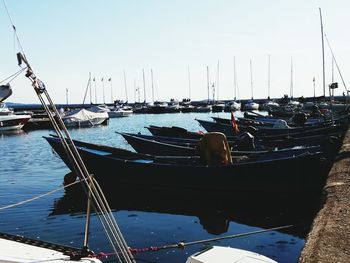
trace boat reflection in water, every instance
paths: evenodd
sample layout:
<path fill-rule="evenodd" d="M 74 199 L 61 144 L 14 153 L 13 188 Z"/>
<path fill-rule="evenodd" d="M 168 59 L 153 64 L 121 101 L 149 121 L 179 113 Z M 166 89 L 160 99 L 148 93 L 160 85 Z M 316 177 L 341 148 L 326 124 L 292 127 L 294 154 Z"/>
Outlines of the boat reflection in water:
<path fill-rule="evenodd" d="M 135 211 L 186 216 L 194 216 L 198 218 L 197 222 L 205 229 L 207 233 L 214 235 L 220 235 L 228 232 L 230 222 L 267 229 L 278 226 L 292 224 L 294 227 L 278 230 L 282 233 L 288 234 L 304 240 L 310 228 L 314 216 L 317 211 L 320 197 L 316 195 L 291 196 L 259 194 L 255 196 L 250 193 L 248 195 L 223 192 L 204 192 L 192 190 L 183 190 L 179 191 L 167 188 L 146 189 L 139 186 L 136 188 L 133 186 L 110 186 L 102 185 L 105 194 L 110 203 L 111 208 L 115 211 Z M 51 215 L 84 213 L 86 206 L 85 194 L 79 184 L 68 188 L 63 196 L 55 201 L 53 210 Z"/>

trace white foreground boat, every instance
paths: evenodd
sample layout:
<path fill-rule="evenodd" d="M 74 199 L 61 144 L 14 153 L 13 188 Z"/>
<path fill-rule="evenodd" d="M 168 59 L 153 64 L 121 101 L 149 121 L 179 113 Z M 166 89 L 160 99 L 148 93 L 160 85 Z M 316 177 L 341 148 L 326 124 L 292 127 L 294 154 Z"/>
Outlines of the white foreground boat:
<path fill-rule="evenodd" d="M 32 244 L 26 239 L 22 242 L 0 238 L 0 262 L 13 263 L 31 263 L 35 262 L 46 263 L 65 263 L 70 262 L 93 263 L 101 263 L 101 261 L 95 258 L 83 258 L 74 260 L 64 253 L 56 250 L 43 247 L 40 245 L 49 244 L 44 242 L 40 243 L 40 240 L 36 245 Z M 18 239 L 22 239 L 20 236 Z M 25 241 L 27 243 L 21 243 Z"/>
<path fill-rule="evenodd" d="M 213 247 L 201 252 L 196 253 L 187 259 L 186 263 L 233 263 L 237 262 L 242 263 L 277 263 L 277 262 L 265 256 L 252 252 L 245 250 L 227 247 L 212 246 Z"/>

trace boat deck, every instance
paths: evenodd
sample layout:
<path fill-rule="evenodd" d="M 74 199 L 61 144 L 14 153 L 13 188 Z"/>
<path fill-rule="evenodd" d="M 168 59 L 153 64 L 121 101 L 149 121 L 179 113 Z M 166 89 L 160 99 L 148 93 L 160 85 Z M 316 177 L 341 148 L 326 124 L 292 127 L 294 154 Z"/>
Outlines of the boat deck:
<path fill-rule="evenodd" d="M 80 251 L 78 249 L 62 245 L 54 244 L 39 240 L 32 239 L 20 236 L 13 235 L 2 233 L 0 233 L 0 262 L 19 262 L 23 263 L 30 262 L 55 262 L 53 263 L 82 262 L 86 263 L 91 262 L 100 263 L 101 261 L 97 259 L 93 258 L 84 258 L 80 260 L 70 260 L 69 254 L 73 253 L 77 253 Z"/>

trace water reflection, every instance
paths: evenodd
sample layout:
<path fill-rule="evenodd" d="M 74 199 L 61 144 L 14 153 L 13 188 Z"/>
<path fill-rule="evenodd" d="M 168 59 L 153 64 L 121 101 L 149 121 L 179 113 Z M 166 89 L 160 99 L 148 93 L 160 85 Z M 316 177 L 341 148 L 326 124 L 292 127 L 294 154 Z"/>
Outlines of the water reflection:
<path fill-rule="evenodd" d="M 129 186 L 104 186 L 104 191 L 112 209 L 116 211 L 138 211 L 156 213 L 164 213 L 174 215 L 179 215 L 194 216 L 198 218 L 198 223 L 210 234 L 219 235 L 227 232 L 231 222 L 262 228 L 269 228 L 284 225 L 294 224 L 293 228 L 281 230 L 281 232 L 302 238 L 306 236 L 312 223 L 312 219 L 317 211 L 319 196 L 292 196 L 260 195 L 256 196 L 252 195 L 246 195 L 223 192 L 217 192 L 205 193 L 193 190 L 186 190 L 163 189 L 161 188 L 153 189 Z M 50 216 L 62 214 L 70 214 L 85 213 L 86 207 L 86 198 L 81 186 L 78 184 L 66 190 L 64 194 L 61 198 L 55 200 Z"/>

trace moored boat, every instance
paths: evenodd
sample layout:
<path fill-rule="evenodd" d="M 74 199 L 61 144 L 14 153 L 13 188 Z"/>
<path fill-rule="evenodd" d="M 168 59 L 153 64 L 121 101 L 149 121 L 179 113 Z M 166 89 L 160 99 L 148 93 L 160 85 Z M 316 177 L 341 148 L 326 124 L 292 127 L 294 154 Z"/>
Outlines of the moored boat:
<path fill-rule="evenodd" d="M 102 112 L 95 112 L 89 111 L 85 109 L 77 109 L 79 110 L 74 110 L 68 113 L 62 117 L 63 122 L 64 122 L 67 127 L 91 127 L 99 125 L 107 121 L 109 117 L 108 118 L 108 113 L 104 111 Z"/>
<path fill-rule="evenodd" d="M 140 154 L 121 149 L 77 141 L 74 141 L 76 146 L 89 171 L 95 175 L 100 184 L 116 184 L 141 185 L 149 187 L 163 187 L 193 189 L 219 190 L 251 192 L 262 192 L 319 191 L 324 179 L 322 175 L 320 163 L 320 157 L 318 153 L 305 153 L 291 157 L 267 159 L 262 156 L 252 159 L 226 165 L 207 165 L 199 158 L 195 157 L 167 156 L 163 157 Z M 44 137 L 58 154 L 68 167 L 72 168 L 59 139 L 51 137 Z M 116 171 L 107 176 L 107 172 Z"/>
<path fill-rule="evenodd" d="M 28 122 L 32 115 L 24 114 L 15 115 L 13 111 L 8 108 L 5 104 L 0 102 L 0 132 L 2 131 L 6 131 L 19 130 Z"/>

